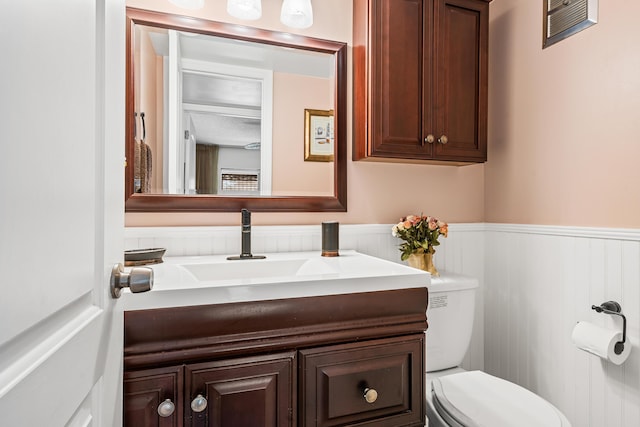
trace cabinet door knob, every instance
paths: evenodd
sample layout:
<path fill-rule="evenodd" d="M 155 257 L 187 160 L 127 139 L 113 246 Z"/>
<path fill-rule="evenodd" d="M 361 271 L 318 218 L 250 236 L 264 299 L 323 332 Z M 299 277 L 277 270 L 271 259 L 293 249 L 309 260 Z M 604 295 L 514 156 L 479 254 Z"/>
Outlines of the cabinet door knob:
<path fill-rule="evenodd" d="M 195 412 L 201 412 L 205 410 L 207 406 L 207 399 L 200 394 L 194 398 L 191 403 L 191 409 Z"/>
<path fill-rule="evenodd" d="M 442 144 L 447 144 L 448 142 L 448 137 L 446 135 L 442 135 L 438 140 L 439 143 Z"/>
<path fill-rule="evenodd" d="M 424 142 L 430 144 L 432 144 L 435 140 L 435 139 L 434 135 L 430 134 L 429 134 L 424 138 Z"/>
<path fill-rule="evenodd" d="M 163 418 L 169 417 L 173 414 L 175 410 L 175 406 L 171 399 L 166 399 L 166 400 L 160 403 L 157 409 L 158 414 L 162 417 L 165 417 Z"/>
<path fill-rule="evenodd" d="M 371 388 L 365 388 L 364 390 L 364 394 L 363 396 L 366 402 L 370 404 L 374 403 L 377 399 L 378 397 L 378 393 L 375 389 Z"/>

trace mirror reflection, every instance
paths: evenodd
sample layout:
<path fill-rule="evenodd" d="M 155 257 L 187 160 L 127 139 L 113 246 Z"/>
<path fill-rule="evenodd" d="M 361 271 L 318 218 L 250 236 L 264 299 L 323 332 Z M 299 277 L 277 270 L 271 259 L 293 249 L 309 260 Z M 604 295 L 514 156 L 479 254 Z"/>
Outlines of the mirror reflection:
<path fill-rule="evenodd" d="M 304 161 L 304 109 L 332 110 L 335 104 L 336 60 L 333 54 L 233 39 L 181 30 L 136 24 L 134 28 L 134 104 L 135 108 L 133 193 L 238 196 L 334 196 L 334 165 L 332 161 Z"/>
<path fill-rule="evenodd" d="M 295 212 L 346 211 L 347 189 L 346 91 L 347 79 L 346 43 L 127 7 L 127 69 L 125 207 L 126 212 L 174 212 L 189 211 L 220 212 L 239 211 L 243 208 L 258 212 Z"/>

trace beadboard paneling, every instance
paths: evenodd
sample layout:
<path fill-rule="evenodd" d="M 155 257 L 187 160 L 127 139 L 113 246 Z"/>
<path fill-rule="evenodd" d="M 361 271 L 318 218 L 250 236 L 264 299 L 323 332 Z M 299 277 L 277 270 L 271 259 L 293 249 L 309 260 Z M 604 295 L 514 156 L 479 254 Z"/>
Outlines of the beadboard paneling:
<path fill-rule="evenodd" d="M 480 285 L 476 307 L 476 321 L 470 349 L 462 365 L 467 369 L 481 369 L 519 384 L 537 393 L 557 406 L 569 419 L 574 427 L 624 427 L 640 425 L 640 352 L 638 348 L 640 329 L 640 230 L 540 226 L 509 224 L 451 224 L 449 236 L 437 250 L 436 264 L 439 269 L 479 277 Z M 240 227 L 130 228 L 125 229 L 126 248 L 167 247 L 167 255 L 231 254 L 240 252 Z M 590 310 L 591 304 L 599 304 L 611 298 L 620 302 L 628 319 L 628 336 L 634 347 L 629 359 L 621 366 L 615 366 L 577 349 L 571 342 L 571 331 L 577 321 L 585 320 L 605 326 L 620 327 L 619 321 Z M 261 253 L 302 250 L 321 250 L 319 226 L 253 226 L 253 253 Z M 390 235 L 391 225 L 340 225 L 340 247 L 399 262 L 398 240 Z"/>
<path fill-rule="evenodd" d="M 437 249 L 435 260 L 436 266 L 439 270 L 464 274 L 479 278 L 480 288 L 477 294 L 474 331 L 469 351 L 462 365 L 467 369 L 484 369 L 484 299 L 482 290 L 484 273 L 484 224 L 449 224 L 449 238 L 441 238 L 441 244 Z M 240 254 L 241 227 L 221 226 L 219 227 L 130 227 L 125 229 L 125 249 L 165 247 L 167 256 L 226 254 Z M 304 251 L 321 251 L 321 225 L 312 226 L 252 226 L 252 253 L 257 254 L 275 252 Z M 340 249 L 353 249 L 363 253 L 396 262 L 401 262 L 398 247 L 401 241 L 391 235 L 392 224 L 358 224 L 354 225 L 340 225 Z"/>
<path fill-rule="evenodd" d="M 591 426 L 624 427 L 640 425 L 640 352 L 638 348 L 640 324 L 640 230 L 630 230 L 486 224 L 485 305 L 485 371 L 522 385 L 556 405 L 569 419 L 574 427 Z M 582 320 L 613 328 L 621 328 L 622 320 L 590 310 L 593 303 L 597 305 L 608 300 L 616 300 L 621 304 L 628 321 L 627 335 L 634 347 L 628 360 L 621 366 L 614 365 L 578 349 L 571 343 L 571 332 L 576 322 Z"/>

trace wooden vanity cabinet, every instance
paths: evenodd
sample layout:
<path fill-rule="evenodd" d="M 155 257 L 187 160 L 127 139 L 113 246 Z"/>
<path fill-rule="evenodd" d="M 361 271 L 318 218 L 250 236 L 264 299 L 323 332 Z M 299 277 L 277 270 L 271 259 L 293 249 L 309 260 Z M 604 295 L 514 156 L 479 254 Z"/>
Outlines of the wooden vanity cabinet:
<path fill-rule="evenodd" d="M 487 92 L 489 0 L 354 0 L 354 119 L 353 160 L 369 160 L 447 162 L 462 164 L 487 161 L 487 120 L 488 98 Z"/>
<path fill-rule="evenodd" d="M 408 289 L 300 298 L 129 311 L 125 312 L 124 366 L 124 425 L 131 427 L 164 426 L 268 427 L 367 425 L 383 427 L 422 426 L 425 421 L 425 378 L 424 332 L 426 328 L 427 288 Z M 175 405 L 175 410 L 165 417 L 159 416 L 158 407 L 168 399 Z"/>

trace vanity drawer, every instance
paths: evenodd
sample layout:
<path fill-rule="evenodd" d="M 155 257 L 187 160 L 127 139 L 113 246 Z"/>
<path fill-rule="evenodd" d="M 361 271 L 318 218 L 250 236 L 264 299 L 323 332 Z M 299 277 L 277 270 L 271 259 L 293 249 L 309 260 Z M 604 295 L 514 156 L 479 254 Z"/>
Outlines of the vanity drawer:
<path fill-rule="evenodd" d="M 424 426 L 425 412 L 422 391 L 424 387 L 424 333 L 409 336 L 322 347 L 300 351 L 299 367 L 300 419 L 300 426 L 323 426 L 361 425 L 399 427 L 397 426 Z M 364 397 L 368 390 L 369 403 Z"/>

